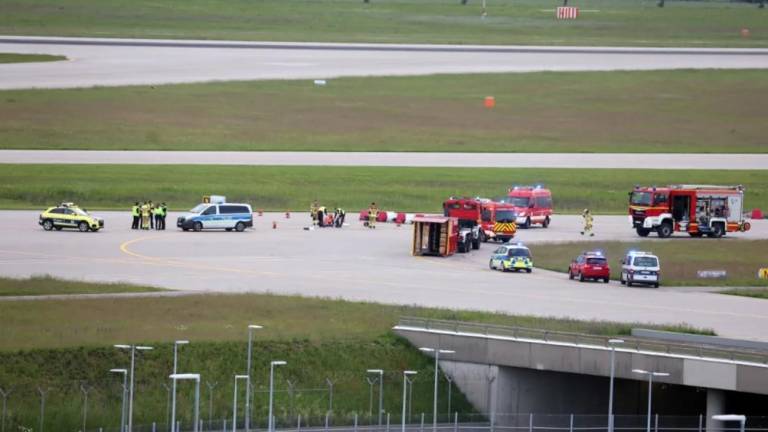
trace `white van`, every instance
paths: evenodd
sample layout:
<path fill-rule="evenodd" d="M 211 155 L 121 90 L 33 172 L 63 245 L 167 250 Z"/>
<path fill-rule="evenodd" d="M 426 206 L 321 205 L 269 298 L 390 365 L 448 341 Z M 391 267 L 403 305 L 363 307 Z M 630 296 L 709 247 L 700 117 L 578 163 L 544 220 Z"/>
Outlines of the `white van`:
<path fill-rule="evenodd" d="M 177 219 L 177 226 L 184 231 L 192 230 L 198 232 L 204 229 L 223 229 L 227 231 L 233 231 L 242 232 L 248 227 L 253 227 L 253 218 L 252 209 L 249 204 L 220 202 L 222 203 L 203 203 L 198 205 Z"/>
<path fill-rule="evenodd" d="M 648 252 L 633 251 L 629 251 L 622 260 L 622 267 L 620 279 L 621 284 L 629 286 L 636 284 L 650 285 L 657 289 L 660 284 L 660 262 L 658 257 Z"/>

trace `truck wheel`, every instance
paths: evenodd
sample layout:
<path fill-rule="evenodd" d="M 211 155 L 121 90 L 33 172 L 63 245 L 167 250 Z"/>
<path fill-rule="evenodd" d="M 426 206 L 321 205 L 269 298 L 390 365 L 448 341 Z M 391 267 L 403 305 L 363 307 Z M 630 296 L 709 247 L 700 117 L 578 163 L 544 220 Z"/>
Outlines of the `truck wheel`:
<path fill-rule="evenodd" d="M 529 216 L 521 226 L 523 229 L 527 229 L 530 228 L 531 224 L 531 220 Z"/>
<path fill-rule="evenodd" d="M 472 249 L 477 250 L 479 250 L 480 246 L 480 239 L 478 238 L 473 238 L 472 243 Z"/>
<path fill-rule="evenodd" d="M 242 222 L 238 222 L 235 227 L 235 230 L 238 232 L 242 232 L 244 231 L 246 227 L 244 223 Z"/>
<path fill-rule="evenodd" d="M 195 232 L 199 232 L 202 231 L 203 227 L 203 225 L 202 223 L 198 221 L 193 224 L 193 229 Z"/>
<path fill-rule="evenodd" d="M 89 229 L 88 223 L 83 221 L 78 224 L 78 230 L 81 232 L 87 232 Z"/>
<path fill-rule="evenodd" d="M 547 216 L 543 222 L 542 225 L 543 228 L 548 228 L 548 227 L 550 223 L 550 218 Z"/>
<path fill-rule="evenodd" d="M 642 228 L 643 227 L 640 227 L 636 228 L 636 230 L 637 234 L 641 237 L 647 237 L 650 233 L 650 229 Z"/>
<path fill-rule="evenodd" d="M 659 288 L 660 285 L 657 283 L 656 283 L 652 286 L 655 288 Z"/>
<path fill-rule="evenodd" d="M 489 268 L 490 270 L 494 270 L 493 261 L 494 260 L 489 260 Z"/>
<path fill-rule="evenodd" d="M 672 224 L 668 222 L 663 222 L 657 229 L 657 231 L 659 238 L 667 238 L 671 236 L 673 231 L 673 229 Z"/>
<path fill-rule="evenodd" d="M 603 281 L 605 283 L 609 283 L 609 278 L 604 278 Z"/>
<path fill-rule="evenodd" d="M 723 224 L 719 223 L 712 225 L 712 233 L 709 235 L 713 238 L 718 238 L 722 237 L 725 233 L 725 230 Z"/>
<path fill-rule="evenodd" d="M 50 220 L 45 220 L 43 223 L 43 229 L 47 231 L 51 231 L 54 227 L 54 225 L 52 221 Z"/>
<path fill-rule="evenodd" d="M 480 235 L 481 240 L 483 243 L 487 243 L 488 242 L 488 238 L 483 231 Z"/>
<path fill-rule="evenodd" d="M 531 273 L 532 271 L 533 270 L 529 268 L 527 269 L 526 270 L 527 273 Z"/>

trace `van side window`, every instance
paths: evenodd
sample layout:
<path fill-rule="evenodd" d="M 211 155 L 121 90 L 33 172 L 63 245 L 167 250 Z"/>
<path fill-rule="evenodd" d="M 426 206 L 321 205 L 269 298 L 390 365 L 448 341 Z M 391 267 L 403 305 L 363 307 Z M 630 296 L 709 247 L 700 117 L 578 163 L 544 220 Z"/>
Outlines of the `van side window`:
<path fill-rule="evenodd" d="M 552 204 L 552 201 L 550 196 L 542 196 L 537 198 L 537 207 L 542 208 L 551 208 Z"/>
<path fill-rule="evenodd" d="M 656 193 L 654 196 L 654 204 L 666 204 L 667 202 L 667 196 L 664 194 L 660 193 Z"/>
<path fill-rule="evenodd" d="M 201 214 L 204 215 L 215 215 L 216 213 L 216 206 L 210 206 Z"/>

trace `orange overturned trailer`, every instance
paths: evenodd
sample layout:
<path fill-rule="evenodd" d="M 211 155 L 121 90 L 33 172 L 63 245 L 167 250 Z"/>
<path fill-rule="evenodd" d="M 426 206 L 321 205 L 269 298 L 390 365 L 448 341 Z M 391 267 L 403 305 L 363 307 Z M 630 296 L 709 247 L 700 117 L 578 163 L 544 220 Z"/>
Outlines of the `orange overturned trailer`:
<path fill-rule="evenodd" d="M 434 216 L 418 216 L 413 219 L 413 232 L 412 255 L 417 256 L 449 256 L 455 254 L 457 249 L 459 228 L 458 225 L 458 219 L 454 217 Z"/>

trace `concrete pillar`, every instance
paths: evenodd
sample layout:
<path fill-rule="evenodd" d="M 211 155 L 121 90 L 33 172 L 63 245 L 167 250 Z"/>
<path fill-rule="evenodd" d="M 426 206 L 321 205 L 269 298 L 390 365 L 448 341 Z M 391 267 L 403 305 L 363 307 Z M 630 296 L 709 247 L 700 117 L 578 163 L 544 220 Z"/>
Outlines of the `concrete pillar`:
<path fill-rule="evenodd" d="M 713 389 L 707 389 L 706 412 L 705 416 L 706 418 L 706 432 L 714 432 L 718 430 L 723 426 L 721 422 L 713 420 L 712 415 L 725 414 L 725 392 L 722 390 Z"/>

